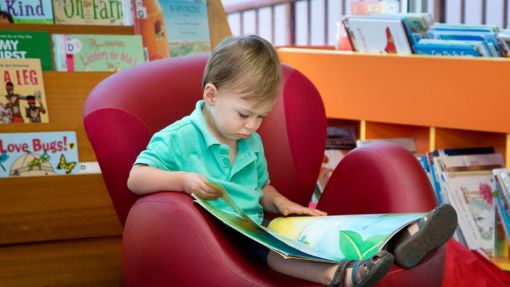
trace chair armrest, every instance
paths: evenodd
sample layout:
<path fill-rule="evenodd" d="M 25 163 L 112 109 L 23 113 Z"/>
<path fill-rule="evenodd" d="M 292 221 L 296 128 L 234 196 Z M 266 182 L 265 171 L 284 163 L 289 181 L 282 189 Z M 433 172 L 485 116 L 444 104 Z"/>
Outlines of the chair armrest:
<path fill-rule="evenodd" d="M 128 215 L 124 229 L 122 246 L 123 250 L 123 266 L 125 286 L 269 286 L 318 286 L 313 284 L 285 276 L 277 273 L 264 266 L 258 266 L 238 250 L 225 233 L 226 226 L 214 218 L 199 206 L 193 203 L 193 199 L 188 195 L 177 192 L 161 192 L 142 197 L 132 207 Z"/>
<path fill-rule="evenodd" d="M 328 181 L 317 207 L 331 214 L 393 213 L 416 212 L 426 212 L 432 209 L 436 204 L 435 196 L 430 182 L 423 169 L 415 157 L 401 146 L 392 143 L 382 142 L 380 143 L 372 143 L 355 149 L 347 154 L 340 162 Z"/>

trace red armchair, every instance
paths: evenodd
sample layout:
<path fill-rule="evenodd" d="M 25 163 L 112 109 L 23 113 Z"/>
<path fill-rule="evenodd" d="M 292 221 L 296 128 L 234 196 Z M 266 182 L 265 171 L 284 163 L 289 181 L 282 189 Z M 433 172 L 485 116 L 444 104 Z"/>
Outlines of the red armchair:
<path fill-rule="evenodd" d="M 123 226 L 123 270 L 125 286 L 318 286 L 312 283 L 288 277 L 252 262 L 224 233 L 226 227 L 194 203 L 190 197 L 182 193 L 164 191 L 139 198 L 129 191 L 126 184 L 130 169 L 136 157 L 145 147 L 153 133 L 191 112 L 195 103 L 201 96 L 201 77 L 208 56 L 202 55 L 161 60 L 138 66 L 115 74 L 101 82 L 90 94 L 84 109 L 84 124 L 90 141 L 94 149 L 117 214 Z M 326 120 L 322 100 L 312 83 L 297 70 L 284 65 L 284 82 L 282 93 L 260 130 L 266 150 L 271 181 L 280 193 L 305 206 L 310 198 L 321 165 L 325 140 Z M 374 144 L 356 150 L 348 154 L 334 173 L 318 206 L 330 214 L 349 213 L 424 212 L 435 206 L 433 192 L 418 162 L 402 148 L 389 144 Z M 444 247 L 440 249 L 410 271 L 395 267 L 377 286 L 440 286 L 444 268 Z"/>

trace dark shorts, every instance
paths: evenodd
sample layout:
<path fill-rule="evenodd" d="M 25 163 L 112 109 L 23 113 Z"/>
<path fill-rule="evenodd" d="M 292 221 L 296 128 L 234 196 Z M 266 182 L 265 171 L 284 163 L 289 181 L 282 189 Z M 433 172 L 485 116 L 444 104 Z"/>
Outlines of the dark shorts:
<path fill-rule="evenodd" d="M 269 248 L 268 248 L 233 229 L 228 227 L 226 228 L 229 237 L 232 241 L 249 259 L 261 264 L 267 267 L 267 257 L 269 253 Z M 270 222 L 265 220 L 261 225 L 267 226 Z"/>

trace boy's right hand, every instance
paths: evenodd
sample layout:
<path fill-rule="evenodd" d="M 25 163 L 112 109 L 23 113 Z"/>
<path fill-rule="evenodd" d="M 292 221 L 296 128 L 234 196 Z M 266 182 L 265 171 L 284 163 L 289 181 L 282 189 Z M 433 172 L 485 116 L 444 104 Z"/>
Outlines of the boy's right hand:
<path fill-rule="evenodd" d="M 183 181 L 183 190 L 188 194 L 194 194 L 198 197 L 202 199 L 209 200 L 213 200 L 218 198 L 222 196 L 221 191 L 215 189 L 208 185 L 207 184 L 207 179 L 203 176 L 199 174 L 193 173 L 185 173 Z"/>

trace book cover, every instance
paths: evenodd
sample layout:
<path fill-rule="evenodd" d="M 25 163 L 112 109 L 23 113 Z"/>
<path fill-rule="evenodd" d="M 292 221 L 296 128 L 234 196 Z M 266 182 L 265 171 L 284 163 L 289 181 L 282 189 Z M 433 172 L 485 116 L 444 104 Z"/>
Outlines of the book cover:
<path fill-rule="evenodd" d="M 459 214 L 459 225 L 462 232 L 466 238 L 470 249 L 475 249 L 482 248 L 487 254 L 493 251 L 495 236 L 495 208 L 492 171 L 488 170 L 486 171 L 452 172 L 446 172 L 446 182 L 448 193 L 451 203 Z"/>
<path fill-rule="evenodd" d="M 498 32 L 500 31 L 499 26 L 495 25 L 475 25 L 461 24 L 439 23 L 434 23 L 430 28 L 430 30 L 457 30 L 481 32 Z"/>
<path fill-rule="evenodd" d="M 327 126 L 326 147 L 328 149 L 352 149 L 356 147 L 356 140 L 357 140 L 355 128 L 354 126 Z"/>
<path fill-rule="evenodd" d="M 414 46 L 414 53 L 421 55 L 451 56 L 472 57 L 490 57 L 484 45 L 481 41 L 470 41 L 450 40 L 428 39 L 421 39 Z"/>
<path fill-rule="evenodd" d="M 196 202 L 224 223 L 241 233 L 280 254 L 285 258 L 294 258 L 313 261 L 334 263 L 344 260 L 357 260 L 369 258 L 377 252 L 399 231 L 425 215 L 423 214 L 382 214 L 360 215 L 327 216 L 317 217 L 307 216 L 276 218 L 266 227 L 259 225 L 251 220 L 236 204 L 227 191 L 217 184 L 209 182 L 212 187 L 221 191 L 223 195 L 219 200 L 224 200 L 231 208 L 233 212 L 228 212 L 217 209 L 208 201 L 195 197 Z"/>
<path fill-rule="evenodd" d="M 110 25 L 115 26 L 128 25 L 132 25 L 132 6 L 130 0 L 53 0 L 55 24 L 89 25 Z"/>
<path fill-rule="evenodd" d="M 0 0 L 0 10 L 8 13 L 12 16 L 14 23 L 48 24 L 54 24 L 53 13 L 52 0 Z"/>
<path fill-rule="evenodd" d="M 208 22 L 207 5 L 206 1 L 186 1 L 164 0 L 160 0 L 163 9 L 168 36 L 170 51 L 170 56 L 173 57 L 210 51 L 211 47 Z"/>
<path fill-rule="evenodd" d="M 471 41 L 482 42 L 484 46 L 486 51 L 489 56 L 496 57 L 502 56 L 502 53 L 500 51 L 498 41 L 496 37 L 496 33 L 492 32 L 479 32 L 459 30 L 433 30 L 428 33 L 428 37 L 432 39 L 450 40 Z"/>
<path fill-rule="evenodd" d="M 399 54 L 408 55 L 412 54 L 412 51 L 407 32 L 402 19 L 382 18 L 368 17 L 347 17 L 344 21 L 344 25 L 347 31 L 352 44 L 355 51 L 362 52 L 388 54 Z"/>
<path fill-rule="evenodd" d="M 55 64 L 57 71 L 117 71 L 143 63 L 145 61 L 143 52 L 142 41 L 139 35 L 102 35 L 54 34 L 53 39 Z"/>
<path fill-rule="evenodd" d="M 0 124 L 21 123 L 46 123 L 49 121 L 47 109 L 46 98 L 43 79 L 43 75 L 39 59 L 0 59 L 0 73 L 4 80 L 5 94 L 0 97 Z"/>
<path fill-rule="evenodd" d="M 78 149 L 75 131 L 60 131 L 58 132 L 40 132 L 18 133 L 0 133 L 0 177 L 61 175 L 79 173 L 78 164 Z"/>
<path fill-rule="evenodd" d="M 208 24 L 207 3 L 203 1 L 145 0 L 135 0 L 135 33 L 142 35 L 144 45 L 149 60 L 154 60 L 164 58 L 209 51 L 211 49 L 209 29 Z"/>
<path fill-rule="evenodd" d="M 0 58 L 17 59 L 35 58 L 40 59 L 42 70 L 52 70 L 53 67 L 51 55 L 51 50 L 49 33 L 44 31 L 39 32 L 21 31 L 11 31 L 5 30 L 0 32 Z"/>

